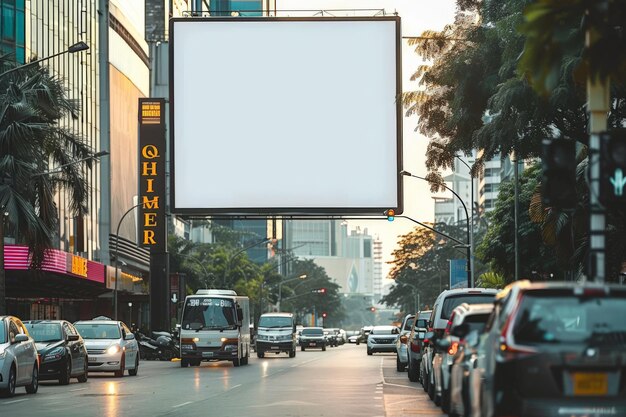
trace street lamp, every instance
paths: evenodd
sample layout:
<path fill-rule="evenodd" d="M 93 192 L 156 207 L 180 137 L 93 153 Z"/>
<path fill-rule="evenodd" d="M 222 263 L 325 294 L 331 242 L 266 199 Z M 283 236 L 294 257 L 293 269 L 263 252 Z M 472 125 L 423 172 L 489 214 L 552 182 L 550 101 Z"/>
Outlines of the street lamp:
<path fill-rule="evenodd" d="M 297 280 L 302 280 L 307 278 L 307 274 L 302 274 L 296 277 L 284 280 L 281 280 L 278 284 L 279 292 L 278 297 L 277 308 L 280 313 L 280 306 L 282 298 L 282 285 L 285 283 Z"/>
<path fill-rule="evenodd" d="M 230 267 L 233 260 L 238 256 L 243 253 L 247 250 L 255 246 L 271 241 L 271 239 L 266 237 L 262 241 L 256 242 L 243 248 L 239 250 L 233 255 L 227 258 L 226 266 L 224 270 L 223 280 L 222 281 L 224 287 L 226 284 L 226 279 L 230 272 Z"/>
<path fill-rule="evenodd" d="M 467 255 L 467 263 L 466 267 L 467 273 L 467 283 L 469 288 L 472 288 L 473 281 L 471 267 L 471 262 L 472 252 L 470 236 L 470 221 L 468 212 L 465 203 L 461 197 L 452 189 L 446 185 L 442 183 L 441 186 L 452 192 L 454 196 L 458 198 L 462 205 L 464 209 L 466 216 L 467 229 L 466 227 L 467 243 L 466 247 Z M 434 182 L 426 178 L 414 175 L 407 171 L 403 170 L 400 173 L 401 175 L 413 177 L 419 179 L 430 182 Z"/>
<path fill-rule="evenodd" d="M 89 49 L 89 46 L 85 42 L 81 41 L 72 45 L 66 50 L 49 56 L 35 60 L 20 66 L 10 69 L 0 74 L 0 78 L 10 73 L 35 65 L 39 63 L 67 53 L 74 53 L 85 50 Z"/>
<path fill-rule="evenodd" d="M 82 162 L 93 159 L 98 159 L 103 156 L 109 155 L 109 152 L 105 150 L 100 151 L 90 156 L 83 158 L 58 166 L 51 170 L 38 173 L 32 174 L 30 178 L 32 179 L 41 176 L 59 173 L 62 172 L 63 168 Z"/>
<path fill-rule="evenodd" d="M 119 230 L 122 222 L 125 217 L 132 211 L 136 208 L 145 204 L 144 202 L 137 204 L 133 206 L 124 213 L 118 222 L 116 232 L 115 248 L 114 252 L 115 260 L 115 271 L 114 294 L 114 320 L 117 321 L 118 319 L 118 291 L 119 269 L 119 258 L 118 254 L 119 240 Z"/>

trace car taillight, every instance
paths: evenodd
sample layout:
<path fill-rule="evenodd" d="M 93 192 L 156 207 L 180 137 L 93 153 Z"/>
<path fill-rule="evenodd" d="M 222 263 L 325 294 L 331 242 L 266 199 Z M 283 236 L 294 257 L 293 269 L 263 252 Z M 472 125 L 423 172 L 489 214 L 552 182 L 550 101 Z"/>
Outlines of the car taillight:
<path fill-rule="evenodd" d="M 453 342 L 449 348 L 448 350 L 448 354 L 450 355 L 454 355 L 457 353 L 458 349 L 458 342 Z"/>
<path fill-rule="evenodd" d="M 517 303 L 503 326 L 499 342 L 499 350 L 505 360 L 514 359 L 520 356 L 533 354 L 537 352 L 537 350 L 533 348 L 524 346 L 520 346 L 513 343 L 510 333 L 510 329 L 521 304 L 522 295 L 517 298 Z"/>
<path fill-rule="evenodd" d="M 412 352 L 419 353 L 421 351 L 421 347 L 420 344 L 416 343 L 411 343 L 411 350 Z"/>

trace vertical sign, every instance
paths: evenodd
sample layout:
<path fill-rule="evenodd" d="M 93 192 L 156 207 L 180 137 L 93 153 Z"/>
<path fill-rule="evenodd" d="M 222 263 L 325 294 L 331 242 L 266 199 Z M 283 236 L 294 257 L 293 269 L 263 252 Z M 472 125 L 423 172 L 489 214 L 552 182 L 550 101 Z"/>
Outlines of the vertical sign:
<path fill-rule="evenodd" d="M 165 136 L 166 132 L 165 121 L 165 100 L 161 98 L 139 98 L 139 203 L 143 203 L 139 208 L 140 217 L 138 222 L 139 232 L 139 245 L 145 247 L 150 247 L 154 252 L 166 252 L 165 188 L 165 155 L 166 147 Z"/>
<path fill-rule="evenodd" d="M 467 259 L 453 259 L 449 261 L 450 265 L 450 284 L 449 289 L 462 288 L 468 288 L 467 277 Z"/>

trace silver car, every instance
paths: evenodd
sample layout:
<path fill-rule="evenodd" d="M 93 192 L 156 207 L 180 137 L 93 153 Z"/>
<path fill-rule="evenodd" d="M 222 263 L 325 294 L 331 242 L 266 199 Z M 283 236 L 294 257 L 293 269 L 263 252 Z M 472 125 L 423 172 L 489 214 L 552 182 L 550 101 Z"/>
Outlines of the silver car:
<path fill-rule="evenodd" d="M 400 330 L 397 326 L 374 326 L 368 336 L 367 343 L 367 354 L 371 355 L 376 352 L 396 352 L 396 347 L 395 343 L 397 338 L 399 337 Z"/>
<path fill-rule="evenodd" d="M 0 393 L 6 396 L 10 396 L 14 395 L 16 386 L 26 386 L 26 393 L 36 393 L 38 389 L 38 376 L 39 370 L 37 349 L 34 341 L 29 335 L 27 330 L 23 324 L 18 318 L 11 316 L 0 316 Z"/>
<path fill-rule="evenodd" d="M 397 354 L 396 361 L 396 369 L 399 373 L 406 369 L 408 361 L 408 335 L 410 334 L 413 324 L 415 318 L 415 314 L 409 314 L 405 316 L 401 328 L 400 338 L 399 336 L 396 340 L 396 350 Z"/>
<path fill-rule="evenodd" d="M 130 376 L 137 375 L 139 363 L 139 357 L 138 344 L 134 335 L 123 322 L 110 320 L 90 320 L 88 321 L 79 321 L 73 324 L 84 340 L 88 354 L 88 368 L 89 372 L 114 372 L 116 377 L 122 377 L 127 369 Z"/>

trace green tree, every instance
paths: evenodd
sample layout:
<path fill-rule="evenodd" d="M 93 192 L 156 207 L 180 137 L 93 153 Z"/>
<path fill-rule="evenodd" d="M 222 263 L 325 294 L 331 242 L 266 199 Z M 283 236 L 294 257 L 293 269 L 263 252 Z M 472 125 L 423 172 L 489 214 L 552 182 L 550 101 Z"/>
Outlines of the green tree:
<path fill-rule="evenodd" d="M 49 74 L 47 69 L 35 66 L 0 75 L 0 206 L 7 215 L 2 217 L 5 234 L 12 234 L 18 243 L 28 245 L 32 253 L 32 266 L 38 269 L 43 258 L 45 250 L 51 248 L 57 235 L 58 215 L 55 199 L 57 191 L 66 191 L 68 208 L 71 215 L 80 215 L 87 212 L 86 203 L 89 193 L 87 177 L 91 163 L 88 159 L 84 165 L 71 163 L 77 160 L 93 156 L 93 151 L 82 137 L 77 136 L 71 129 L 63 126 L 62 121 L 69 116 L 76 117 L 78 110 L 77 102 L 67 97 L 61 80 Z M 4 297 L 5 285 L 4 268 L 0 268 L 0 295 Z M 4 58 L 0 61 L 0 66 L 4 70 L 13 65 Z M 50 169 L 61 167 L 55 174 L 40 175 Z M 0 309 L 4 309 L 4 300 L 0 300 Z"/>
<path fill-rule="evenodd" d="M 506 281 L 503 275 L 493 272 L 486 272 L 481 274 L 477 281 L 477 287 L 484 288 L 489 288 L 502 289 L 506 285 Z"/>

